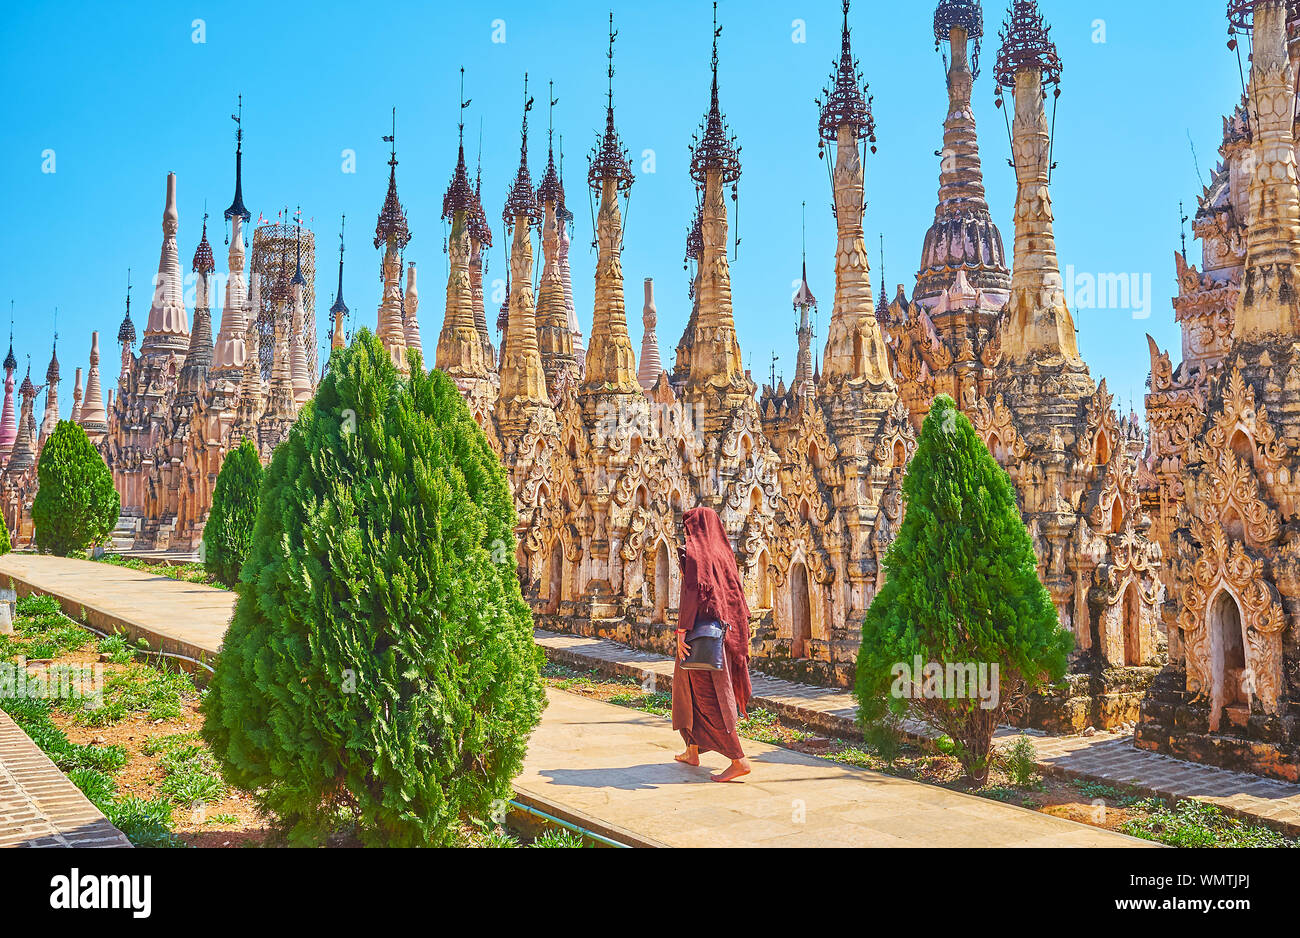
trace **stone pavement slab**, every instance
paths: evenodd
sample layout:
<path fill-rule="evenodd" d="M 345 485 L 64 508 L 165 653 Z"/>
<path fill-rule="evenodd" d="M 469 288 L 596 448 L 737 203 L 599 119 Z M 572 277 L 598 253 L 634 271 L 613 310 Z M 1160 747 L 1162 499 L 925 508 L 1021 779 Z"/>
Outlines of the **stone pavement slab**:
<path fill-rule="evenodd" d="M 741 784 L 715 784 L 707 776 L 727 763 L 714 753 L 704 756 L 698 769 L 673 761 L 683 742 L 666 719 L 551 689 L 545 718 L 531 739 L 524 771 L 514 784 L 520 799 L 535 806 L 561 805 L 615 837 L 619 829 L 633 832 L 637 844 L 683 847 L 1150 847 L 1147 842 L 991 800 L 834 763 L 773 746 L 745 741 L 755 772 Z"/>
<path fill-rule="evenodd" d="M 0 847 L 131 847 L 130 843 L 16 724 L 6 713 L 0 710 Z"/>
<path fill-rule="evenodd" d="M 1191 798 L 1213 804 L 1234 816 L 1261 822 L 1291 835 L 1300 836 L 1300 786 L 1186 761 L 1134 748 L 1131 734 L 1055 737 L 1030 732 L 1041 770 L 1069 778 L 1135 788 L 1141 793 L 1173 800 Z M 751 672 L 754 689 L 753 704 L 823 732 L 847 738 L 860 738 L 854 696 L 848 691 L 805 685 Z M 659 689 L 670 689 L 673 667 L 671 658 L 628 648 L 613 641 L 535 630 L 535 639 L 554 660 L 574 666 L 644 680 L 646 673 L 653 673 Z M 1018 737 L 1021 731 L 1005 726 L 996 735 L 1004 744 Z M 908 723 L 904 728 L 916 737 L 934 736 L 924 726 Z"/>

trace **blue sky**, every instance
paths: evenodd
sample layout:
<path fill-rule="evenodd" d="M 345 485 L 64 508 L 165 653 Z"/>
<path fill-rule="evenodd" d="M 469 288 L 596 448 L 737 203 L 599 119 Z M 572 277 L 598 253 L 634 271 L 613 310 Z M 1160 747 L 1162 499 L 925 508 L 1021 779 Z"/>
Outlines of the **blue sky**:
<path fill-rule="evenodd" d="M 160 243 L 166 172 L 178 173 L 181 257 L 188 273 L 206 201 L 219 272 L 226 268 L 222 213 L 233 192 L 233 122 L 236 95 L 245 96 L 244 194 L 254 218 L 300 204 L 322 247 L 316 288 L 319 311 L 333 302 L 338 216 L 348 215 L 346 297 L 357 325 L 374 325 L 380 293 L 379 255 L 370 242 L 385 189 L 390 108 L 398 107 L 399 186 L 414 236 L 406 256 L 420 265 L 423 339 L 431 350 L 441 325 L 446 264 L 440 202 L 455 163 L 459 67 L 466 67 L 470 158 L 483 120 L 484 201 L 496 225 L 518 158 L 523 73 L 539 101 L 531 120 L 530 163 L 536 184 L 545 165 L 546 81 L 555 81 L 557 133 L 563 134 L 570 207 L 577 217 L 572 258 L 575 298 L 584 333 L 590 326 L 594 264 L 585 182 L 587 152 L 603 122 L 608 2 L 383 3 L 141 2 L 19 4 L 8 10 L 0 45 L 0 73 L 7 93 L 6 144 L 0 151 L 9 222 L 0 229 L 0 303 L 15 302 L 15 352 L 40 377 L 48 362 L 57 305 L 64 414 L 70 410 L 73 370 L 87 363 L 91 330 L 101 331 L 105 388 L 115 386 L 126 270 L 134 270 L 133 318 L 142 332 Z M 1150 319 L 1119 310 L 1076 309 L 1082 353 L 1124 402 L 1141 394 L 1149 366 L 1145 332 L 1176 351 L 1179 341 L 1171 307 L 1181 199 L 1191 210 L 1201 189 L 1187 137 L 1190 131 L 1204 179 L 1216 163 L 1222 116 L 1241 95 L 1236 58 L 1227 51 L 1223 0 L 1182 0 L 1176 13 L 1156 0 L 1042 0 L 1065 64 L 1053 185 L 1060 260 L 1080 273 L 1151 275 Z M 790 283 L 799 274 L 801 202 L 808 202 L 808 267 L 824 334 L 833 295 L 834 227 L 825 165 L 817 159 L 816 99 L 839 52 L 840 3 L 833 0 L 721 0 L 722 105 L 742 147 L 739 257 L 732 268 L 738 330 L 756 380 L 766 380 L 774 350 L 784 375 L 793 374 L 795 345 Z M 648 4 L 612 0 L 617 29 L 616 119 L 639 173 L 630 204 L 624 261 L 631 332 L 639 350 L 641 280 L 655 277 L 662 358 L 669 364 L 688 312 L 682 245 L 694 202 L 686 148 L 708 105 L 710 4 L 701 0 Z M 857 0 L 851 15 L 855 50 L 874 96 L 881 147 L 867 165 L 867 238 L 879 283 L 878 235 L 884 233 L 887 281 L 913 285 L 924 232 L 933 218 L 946 97 L 941 59 L 934 50 L 931 0 L 889 5 Z M 992 66 L 1005 5 L 986 2 L 985 67 L 974 92 L 990 203 L 1010 250 L 1014 188 L 1005 124 L 993 101 Z M 499 234 L 488 280 L 505 274 Z M 356 151 L 355 174 L 342 171 L 347 149 Z M 654 173 L 641 171 L 646 150 L 654 151 Z"/>

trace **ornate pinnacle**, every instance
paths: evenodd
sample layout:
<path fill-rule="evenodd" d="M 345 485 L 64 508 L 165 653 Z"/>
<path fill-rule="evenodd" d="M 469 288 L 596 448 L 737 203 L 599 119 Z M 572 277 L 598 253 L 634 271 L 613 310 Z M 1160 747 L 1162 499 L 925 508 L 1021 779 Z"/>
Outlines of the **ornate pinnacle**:
<path fill-rule="evenodd" d="M 345 223 L 346 217 L 345 215 L 341 217 L 339 260 L 339 276 L 337 296 L 335 301 L 329 312 L 335 315 L 340 314 L 347 315 L 350 311 L 343 299 L 344 240 Z"/>
<path fill-rule="evenodd" d="M 868 89 L 851 50 L 850 31 L 848 20 L 849 0 L 842 0 L 843 19 L 841 55 L 830 86 L 823 90 L 824 102 L 817 102 L 822 106 L 818 130 L 824 143 L 837 140 L 839 128 L 846 124 L 852 126 L 859 136 L 866 136 L 874 146 L 876 141 L 872 99 L 868 94 Z"/>
<path fill-rule="evenodd" d="M 464 111 L 471 102 L 464 98 L 464 70 L 462 66 L 461 72 L 460 119 L 458 123 L 459 144 L 458 161 L 449 187 L 444 197 L 442 218 L 449 221 L 456 213 L 471 213 L 474 208 L 474 192 L 469 183 L 464 151 Z"/>
<path fill-rule="evenodd" d="M 604 179 L 614 179 L 619 192 L 627 192 L 633 183 L 634 178 L 625 149 L 615 127 L 612 84 L 615 71 L 613 63 L 614 45 L 617 33 L 613 26 L 613 15 L 611 11 L 610 16 L 609 45 L 607 55 L 608 63 L 608 80 L 606 126 L 603 137 L 598 137 L 597 143 L 589 157 L 588 181 L 594 191 L 600 192 Z"/>
<path fill-rule="evenodd" d="M 549 202 L 555 203 L 558 209 L 560 202 L 560 182 L 554 154 L 554 139 L 553 116 L 554 106 L 558 103 L 558 99 L 553 97 L 553 81 L 549 86 L 548 103 L 548 163 L 541 182 L 537 188 L 536 196 L 539 203 L 543 205 Z"/>
<path fill-rule="evenodd" d="M 516 179 L 511 189 L 503 210 L 503 219 L 508 228 L 513 229 L 516 218 L 522 217 L 527 219 L 534 225 L 540 222 L 541 214 L 531 182 L 527 159 L 528 115 L 534 104 L 534 99 L 528 96 L 528 77 L 526 72 L 524 83 L 524 107 L 521 136 L 521 157 Z"/>
<path fill-rule="evenodd" d="M 1050 27 L 1045 25 L 1036 0 L 1012 0 L 1000 37 L 1002 43 L 995 66 L 995 77 L 999 88 L 1014 88 L 1016 72 L 1024 68 L 1032 68 L 1041 71 L 1043 84 L 1059 85 L 1062 69 L 1062 63 L 1055 44 L 1050 37 Z"/>
<path fill-rule="evenodd" d="M 404 210 L 397 195 L 396 170 L 397 163 L 395 145 L 395 107 L 393 113 L 393 131 L 391 136 L 384 136 L 383 141 L 391 143 L 390 158 L 390 179 L 387 194 L 377 222 L 374 247 L 378 248 L 387 243 L 392 243 L 399 250 L 404 249 L 411 239 L 411 235 Z"/>
<path fill-rule="evenodd" d="M 702 203 L 697 208 L 694 219 L 687 233 L 685 258 L 688 262 L 693 259 L 697 261 L 701 258 L 703 251 L 702 218 Z"/>
<path fill-rule="evenodd" d="M 971 60 L 972 71 L 976 78 L 979 74 L 979 60 L 983 30 L 983 13 L 980 0 L 940 0 L 934 16 L 934 29 L 936 40 L 936 49 L 944 41 L 949 41 L 952 28 L 960 27 L 965 29 L 969 40 L 974 44 Z"/>
<path fill-rule="evenodd" d="M 289 284 L 306 287 L 307 282 L 302 272 L 301 263 L 301 233 L 302 229 L 301 220 L 301 210 L 299 206 L 295 213 L 296 229 L 296 271 Z"/>
<path fill-rule="evenodd" d="M 710 108 L 691 146 L 691 176 L 698 184 L 703 185 L 710 171 L 719 172 L 723 183 L 735 183 L 741 175 L 740 152 L 735 136 L 729 132 L 719 104 L 718 68 L 719 64 L 718 39 L 722 30 L 717 24 L 717 2 L 713 4 L 714 24 L 713 29 L 712 76 Z"/>
<path fill-rule="evenodd" d="M 242 94 L 238 100 L 238 111 L 232 118 L 237 126 L 236 174 L 235 191 L 231 206 L 224 212 L 224 217 L 227 221 L 239 216 L 245 224 L 251 221 L 251 215 L 244 204 L 242 194 Z"/>
<path fill-rule="evenodd" d="M 133 345 L 137 338 L 136 330 L 130 316 L 130 295 L 131 285 L 130 270 L 128 270 L 128 281 L 125 306 L 125 315 L 118 332 L 118 343 L 125 345 Z"/>
<path fill-rule="evenodd" d="M 206 235 L 206 224 L 208 215 L 205 211 L 203 222 L 201 240 L 193 257 L 192 268 L 193 272 L 205 275 L 211 275 L 215 270 L 214 255 Z"/>

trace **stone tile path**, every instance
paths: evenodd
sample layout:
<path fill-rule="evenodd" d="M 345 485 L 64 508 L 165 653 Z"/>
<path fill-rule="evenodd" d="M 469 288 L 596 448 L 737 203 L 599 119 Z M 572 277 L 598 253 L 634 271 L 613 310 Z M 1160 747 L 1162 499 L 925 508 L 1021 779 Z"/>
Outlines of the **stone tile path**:
<path fill-rule="evenodd" d="M 0 710 L 0 847 L 131 847 L 130 843 L 22 731 L 7 714 Z"/>
<path fill-rule="evenodd" d="M 1300 836 L 1300 786 L 1184 761 L 1134 748 L 1131 735 L 1101 734 L 1091 737 L 1054 737 L 1030 733 L 1042 769 L 1065 777 L 1139 789 L 1140 793 L 1167 798 L 1193 798 L 1218 805 L 1231 815 L 1262 821 L 1286 833 Z M 861 737 L 856 721 L 856 704 L 851 693 L 781 680 L 754 672 L 754 704 L 828 734 L 852 738 Z M 654 674 L 656 685 L 665 690 L 671 687 L 672 659 L 632 649 L 610 641 L 535 630 L 535 639 L 553 660 L 579 667 L 644 680 L 647 672 Z M 920 725 L 909 725 L 906 729 L 918 736 L 931 735 Z M 1020 732 L 1006 727 L 997 736 L 1008 741 Z"/>
<path fill-rule="evenodd" d="M 1151 847 L 1151 843 L 998 802 L 835 763 L 772 746 L 745 742 L 755 772 L 743 784 L 715 785 L 707 776 L 726 765 L 725 757 L 704 755 L 701 768 L 679 765 L 671 757 L 681 750 L 681 738 L 663 718 L 553 690 L 543 722 L 532 737 L 523 773 L 514 783 L 519 800 L 633 845 L 696 847 Z"/>
<path fill-rule="evenodd" d="M 233 608 L 233 593 L 115 566 L 44 556 L 10 554 L 0 558 L 0 586 L 13 585 L 22 596 L 34 592 L 56 596 L 67 613 L 106 632 L 123 627 L 133 636 L 147 636 L 153 648 L 196 656 L 216 654 Z M 1300 833 L 1300 821 L 1291 815 L 1300 805 L 1300 788 L 1186 763 L 1123 747 L 1127 741 L 1104 735 L 1093 739 L 1035 737 L 1044 768 L 1083 778 L 1128 783 L 1128 775 L 1154 783 L 1174 782 L 1181 786 L 1167 793 L 1179 797 L 1202 797 L 1241 813 L 1268 819 L 1285 828 L 1292 823 Z M 754 675 L 756 704 L 827 733 L 855 735 L 854 700 L 847 692 Z M 644 680 L 649 671 L 663 690 L 671 686 L 672 660 L 605 641 L 538 631 L 536 641 L 557 660 Z M 616 708 L 627 726 L 643 726 L 646 716 Z M 926 804 L 935 788 L 922 785 L 912 795 L 918 805 Z M 900 781 L 871 773 L 869 789 Z M 857 771 L 812 759 L 821 772 Z M 615 735 L 626 731 L 619 722 L 602 718 L 599 722 Z M 560 711 L 553 707 L 543 724 L 548 733 Z M 554 758 L 571 758 L 558 742 Z M 572 788 L 564 790 L 582 803 L 588 803 Z M 0 763 L 7 761 L 4 747 L 0 744 Z"/>

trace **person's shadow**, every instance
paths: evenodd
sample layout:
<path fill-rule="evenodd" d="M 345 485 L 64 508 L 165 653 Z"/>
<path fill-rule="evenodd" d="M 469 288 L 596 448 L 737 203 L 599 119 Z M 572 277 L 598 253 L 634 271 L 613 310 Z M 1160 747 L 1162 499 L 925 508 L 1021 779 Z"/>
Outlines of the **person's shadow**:
<path fill-rule="evenodd" d="M 558 769 L 541 771 L 539 774 L 558 786 L 601 789 L 606 788 L 628 791 L 652 790 L 662 786 L 707 783 L 712 770 L 704 766 L 695 767 L 673 762 L 610 768 L 576 769 Z"/>

